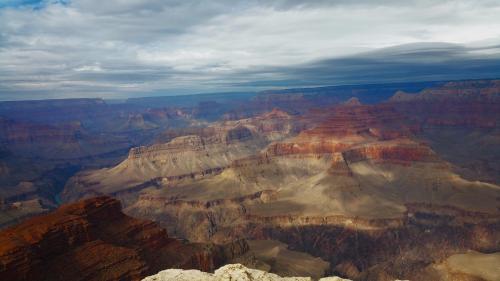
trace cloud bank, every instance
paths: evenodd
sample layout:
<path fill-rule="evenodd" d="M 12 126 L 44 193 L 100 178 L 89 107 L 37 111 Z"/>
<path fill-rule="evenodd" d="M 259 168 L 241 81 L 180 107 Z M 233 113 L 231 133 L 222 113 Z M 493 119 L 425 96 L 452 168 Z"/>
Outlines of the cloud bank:
<path fill-rule="evenodd" d="M 0 100 L 76 97 L 128 97 L 222 91 L 252 91 L 277 87 L 313 86 L 404 81 L 500 77 L 500 2 L 487 0 L 435 1 L 422 0 L 404 1 L 346 1 L 248 1 L 140 0 L 134 1 L 112 0 L 79 0 L 67 1 L 5 0 L 0 6 Z"/>

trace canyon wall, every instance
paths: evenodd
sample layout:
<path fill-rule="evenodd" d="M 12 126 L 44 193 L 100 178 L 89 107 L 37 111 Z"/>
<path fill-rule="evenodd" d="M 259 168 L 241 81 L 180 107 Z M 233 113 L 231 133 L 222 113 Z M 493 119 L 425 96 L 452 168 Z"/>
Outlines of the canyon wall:
<path fill-rule="evenodd" d="M 477 80 L 475 81 L 459 81 L 449 82 L 439 87 L 432 87 L 416 93 L 397 92 L 387 103 L 393 106 L 399 112 L 407 118 L 421 125 L 419 137 L 428 141 L 429 145 L 445 159 L 455 165 L 454 170 L 462 176 L 468 179 L 500 184 L 500 163 L 497 156 L 500 152 L 498 144 L 500 137 L 500 80 Z"/>
<path fill-rule="evenodd" d="M 153 222 L 134 219 L 122 213 L 119 201 L 108 197 L 98 197 L 63 206 L 54 212 L 33 218 L 0 232 L 0 279 L 5 280 L 136 280 L 161 269 L 174 267 L 187 269 L 192 268 L 210 271 L 231 259 L 248 251 L 248 245 L 243 241 L 232 243 L 225 246 L 219 246 L 211 244 L 196 244 L 183 242 L 169 237 L 164 229 L 160 228 Z"/>

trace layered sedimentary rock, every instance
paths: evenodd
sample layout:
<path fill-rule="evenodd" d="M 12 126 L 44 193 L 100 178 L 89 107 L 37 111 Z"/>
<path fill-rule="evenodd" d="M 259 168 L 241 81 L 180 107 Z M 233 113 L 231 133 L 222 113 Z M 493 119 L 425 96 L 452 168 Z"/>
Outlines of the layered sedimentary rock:
<path fill-rule="evenodd" d="M 353 146 L 365 143 L 373 142 L 379 140 L 388 140 L 400 138 L 407 138 L 413 135 L 418 129 L 417 125 L 405 122 L 405 118 L 389 105 L 366 106 L 349 105 L 334 107 L 326 111 L 314 112 L 305 118 L 309 122 L 314 124 L 312 129 L 304 130 L 295 138 L 275 143 L 269 146 L 268 152 L 274 155 L 341 152 Z"/>
<path fill-rule="evenodd" d="M 420 137 L 428 140 L 430 145 L 444 158 L 455 165 L 455 171 L 464 177 L 473 180 L 487 181 L 498 184 L 500 180 L 500 164 L 497 156 L 500 152 L 498 144 L 500 137 L 500 80 L 479 80 L 477 81 L 459 81 L 446 83 L 442 86 L 430 88 L 413 94 L 398 92 L 387 102 L 402 114 L 418 123 L 422 128 Z"/>
<path fill-rule="evenodd" d="M 8 146 L 11 151 L 15 151 L 22 155 L 37 154 L 43 156 L 49 154 L 51 149 L 59 148 L 62 156 L 66 150 L 72 150 L 77 156 L 80 151 L 79 140 L 82 129 L 78 123 L 55 126 L 15 121 L 0 117 L 0 144 Z"/>
<path fill-rule="evenodd" d="M 88 194 L 104 194 L 117 193 L 123 190 L 146 188 L 142 185 L 147 182 L 164 184 L 190 178 L 202 178 L 207 175 L 219 173 L 231 164 L 232 160 L 251 155 L 263 146 L 259 140 L 234 144 L 226 143 L 232 138 L 228 135 L 221 139 L 207 140 L 195 135 L 174 138 L 170 143 L 132 149 L 129 154 L 128 158 L 115 167 L 91 172 L 81 173 L 68 182 L 67 185 L 72 187 L 63 194 L 64 200 L 69 200 L 79 198 Z"/>
<path fill-rule="evenodd" d="M 275 138 L 282 138 L 300 131 L 302 123 L 291 115 L 284 111 L 275 108 L 268 112 L 249 118 L 233 120 L 227 120 L 215 123 L 207 127 L 193 127 L 172 129 L 164 131 L 157 139 L 157 143 L 165 143 L 179 136 L 192 135 L 197 135 L 201 137 L 210 137 L 214 135 L 223 133 L 228 130 L 239 126 L 241 128 L 246 128 L 255 133 L 263 135 L 267 139 L 271 140 Z"/>
<path fill-rule="evenodd" d="M 404 114 L 420 120 L 428 125 L 445 126 L 461 126 L 483 128 L 496 128 L 500 123 L 500 115 L 498 110 L 500 107 L 500 80 L 487 80 L 483 81 L 462 81 L 446 83 L 444 86 L 426 89 L 416 94 L 410 94 L 402 92 L 398 92 L 388 101 Z"/>
<path fill-rule="evenodd" d="M 59 99 L 51 100 L 0 102 L 0 199 L 6 207 L 0 209 L 0 228 L 18 221 L 32 214 L 54 208 L 60 203 L 58 196 L 68 178 L 81 168 L 98 168 L 117 164 L 131 147 L 139 145 L 150 140 L 157 130 L 164 127 L 183 126 L 190 122 L 191 117 L 178 108 L 146 108 L 115 101 L 105 102 L 101 99 Z M 41 202 L 42 208 L 36 208 L 30 202 Z M 24 187 L 25 183 L 33 186 L 28 189 Z"/>
<path fill-rule="evenodd" d="M 246 244 L 234 243 L 225 248 L 221 246 L 185 243 L 168 237 L 166 231 L 152 222 L 134 219 L 122 213 L 119 201 L 108 197 L 98 197 L 63 206 L 54 212 L 27 220 L 21 224 L 7 229 L 0 232 L 0 279 L 5 280 L 136 280 L 161 269 L 173 267 L 180 268 L 194 268 L 209 271 L 220 265 L 228 259 L 243 253 L 247 250 Z"/>
<path fill-rule="evenodd" d="M 428 146 L 411 141 L 407 139 L 392 141 L 376 142 L 358 146 L 355 146 L 342 152 L 343 157 L 348 163 L 352 163 L 369 160 L 378 160 L 391 162 L 408 163 L 410 164 L 414 162 L 437 162 L 439 158 Z"/>
<path fill-rule="evenodd" d="M 228 121 L 215 124 L 207 128 L 196 130 L 181 130 L 167 135 L 172 137 L 177 133 L 188 133 L 188 135 L 176 136 L 168 142 L 130 149 L 128 158 L 115 167 L 82 173 L 68 182 L 66 192 L 62 197 L 66 200 L 70 200 L 93 194 L 112 194 L 131 189 L 142 189 L 151 185 L 174 184 L 185 179 L 198 179 L 218 174 L 231 165 L 233 161 L 239 159 L 253 155 L 263 148 L 271 141 L 293 134 L 295 130 L 292 124 L 292 117 L 284 112 L 276 110 L 267 114 L 253 118 L 235 121 Z"/>
<path fill-rule="evenodd" d="M 45 160 L 68 160 L 100 155 L 123 149 L 128 148 L 132 142 L 123 136 L 110 134 L 100 134 L 90 131 L 82 126 L 81 121 L 76 121 L 55 125 L 31 122 L 26 122 L 13 120 L 0 117 L 0 144 L 6 147 L 18 157 L 34 157 L 41 158 Z"/>
<path fill-rule="evenodd" d="M 168 178 L 182 165 L 173 165 L 168 162 L 157 167 L 169 167 L 158 174 L 162 180 L 148 180 L 127 189 L 127 194 L 114 190 L 124 186 L 125 175 L 110 173 L 115 167 L 103 172 L 96 171 L 74 178 L 66 187 L 67 194 L 84 191 L 112 193 L 125 203 L 125 212 L 136 217 L 153 219 L 168 229 L 169 233 L 195 241 L 214 241 L 222 243 L 235 238 L 262 239 L 275 239 L 286 243 L 291 250 L 305 251 L 330 263 L 330 270 L 352 279 L 361 280 L 391 280 L 398 279 L 432 280 L 436 272 L 427 271 L 426 266 L 440 261 L 451 255 L 472 249 L 482 252 L 499 252 L 499 208 L 500 188 L 497 184 L 469 180 L 458 175 L 451 164 L 443 160 L 422 136 L 422 127 L 427 126 L 418 119 L 407 118 L 397 104 L 359 105 L 356 101 L 292 117 L 280 112 L 271 113 L 279 116 L 272 125 L 261 130 L 252 123 L 256 119 L 246 119 L 225 123 L 227 127 L 217 125 L 224 133 L 217 143 L 225 162 L 215 172 L 196 174 L 200 170 L 197 165 L 185 166 L 189 176 Z M 164 159 L 177 155 L 174 147 L 180 141 L 182 148 L 189 147 L 185 142 L 197 144 L 192 147 L 198 147 L 213 135 L 211 128 L 199 136 L 177 136 L 167 144 L 160 144 L 170 149 L 162 151 L 139 148 L 135 154 L 140 161 L 160 155 Z M 241 150 L 242 144 L 255 142 L 256 138 L 264 141 L 256 150 Z M 159 169 L 152 165 L 143 165 L 139 168 L 132 166 L 128 174 Z M 290 130 L 285 125 L 289 117 L 301 125 Z M 235 149 L 248 152 L 230 157 L 226 154 Z M 296 132 L 276 137 L 281 132 Z M 235 129 L 234 133 L 228 133 L 227 128 Z M 204 159 L 200 153 L 195 159 Z"/>
<path fill-rule="evenodd" d="M 496 102 L 500 97 L 500 80 L 471 80 L 467 81 L 457 81 L 449 82 L 442 86 L 425 89 L 417 95 L 412 95 L 399 91 L 390 99 L 393 101 L 413 101 L 417 100 L 421 101 L 426 100 L 434 101 L 441 100 L 447 101 L 456 100 L 460 102 L 469 101 L 489 101 Z"/>
<path fill-rule="evenodd" d="M 263 271 L 247 268 L 240 264 L 229 264 L 218 269 L 212 274 L 194 270 L 187 270 L 171 269 L 159 272 L 158 274 L 144 278 L 143 281 L 229 281 L 233 280 L 246 281 L 255 281 L 259 280 L 266 281 L 312 281 L 311 277 L 281 277 L 277 275 Z M 328 277 L 319 279 L 319 281 L 349 281 L 348 279 L 344 279 L 337 277 Z"/>
<path fill-rule="evenodd" d="M 131 143 L 123 137 L 106 134 L 98 134 L 85 128 L 80 121 L 50 124 L 32 121 L 22 121 L 4 118 L 0 117 L 0 147 L 5 148 L 0 154 L 0 201 L 4 202 L 7 207 L 15 203 L 18 207 L 8 207 L 0 209 L 0 228 L 19 221 L 29 215 L 55 208 L 57 204 L 56 194 L 60 192 L 68 178 L 74 174 L 81 165 L 88 165 L 115 164 L 114 159 L 120 156 L 115 153 L 128 148 Z M 39 202 L 42 206 L 34 208 L 34 204 L 28 204 L 27 201 Z"/>

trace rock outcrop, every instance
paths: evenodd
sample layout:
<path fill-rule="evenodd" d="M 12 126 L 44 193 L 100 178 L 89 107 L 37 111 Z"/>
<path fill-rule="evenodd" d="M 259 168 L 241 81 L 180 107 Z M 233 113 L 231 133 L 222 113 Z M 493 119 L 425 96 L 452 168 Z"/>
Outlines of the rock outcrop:
<path fill-rule="evenodd" d="M 229 264 L 218 269 L 212 274 L 203 272 L 196 270 L 189 270 L 171 269 L 162 271 L 155 275 L 144 278 L 142 281 L 230 281 L 234 280 L 243 281 L 312 281 L 311 277 L 281 277 L 277 275 L 263 271 L 247 268 L 240 264 Z M 337 277 L 327 277 L 319 279 L 319 281 L 350 281 L 350 280 Z"/>
<path fill-rule="evenodd" d="M 161 269 L 174 267 L 188 269 L 193 268 L 208 271 L 213 270 L 231 258 L 244 253 L 249 247 L 244 243 L 230 244 L 226 247 L 206 244 L 190 244 L 169 237 L 164 229 L 160 228 L 153 222 L 134 219 L 122 213 L 119 201 L 108 197 L 98 197 L 63 206 L 52 213 L 32 218 L 18 225 L 0 232 L 0 279 L 5 280 L 137 280 Z"/>

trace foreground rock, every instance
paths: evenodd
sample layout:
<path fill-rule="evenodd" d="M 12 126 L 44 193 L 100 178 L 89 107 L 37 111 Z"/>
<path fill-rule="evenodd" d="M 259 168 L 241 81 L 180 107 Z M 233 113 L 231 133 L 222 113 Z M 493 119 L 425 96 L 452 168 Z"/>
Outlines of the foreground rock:
<path fill-rule="evenodd" d="M 255 280 L 264 281 L 308 281 L 313 280 L 309 277 L 281 277 L 277 275 L 263 271 L 247 268 L 240 264 L 229 264 L 217 269 L 214 274 L 207 273 L 196 270 L 192 270 L 170 269 L 162 271 L 155 275 L 144 278 L 143 281 L 228 281 L 232 280 L 245 281 L 251 281 Z M 337 277 L 327 277 L 325 278 L 321 278 L 320 281 L 349 281 L 348 279 L 344 279 Z"/>
<path fill-rule="evenodd" d="M 53 213 L 32 218 L 16 226 L 0 232 L 0 280 L 136 280 L 165 268 L 193 268 L 210 271 L 225 263 L 227 258 L 246 251 L 248 247 L 245 242 L 234 243 L 226 247 L 206 244 L 187 243 L 169 237 L 164 229 L 160 228 L 153 222 L 134 219 L 122 213 L 119 201 L 108 197 L 98 197 L 63 206 Z"/>

